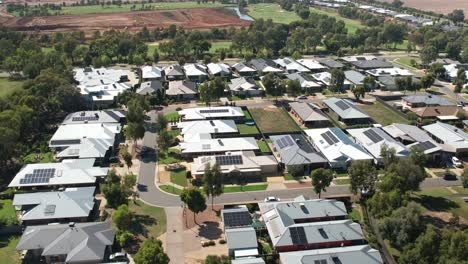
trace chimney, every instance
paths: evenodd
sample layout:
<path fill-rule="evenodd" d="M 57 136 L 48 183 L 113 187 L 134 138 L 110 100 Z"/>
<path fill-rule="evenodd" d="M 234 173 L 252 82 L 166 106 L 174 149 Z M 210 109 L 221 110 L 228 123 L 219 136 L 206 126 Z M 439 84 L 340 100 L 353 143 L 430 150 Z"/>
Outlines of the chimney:
<path fill-rule="evenodd" d="M 305 208 L 305 203 L 302 202 L 300 203 L 299 204 L 301 208 Z"/>

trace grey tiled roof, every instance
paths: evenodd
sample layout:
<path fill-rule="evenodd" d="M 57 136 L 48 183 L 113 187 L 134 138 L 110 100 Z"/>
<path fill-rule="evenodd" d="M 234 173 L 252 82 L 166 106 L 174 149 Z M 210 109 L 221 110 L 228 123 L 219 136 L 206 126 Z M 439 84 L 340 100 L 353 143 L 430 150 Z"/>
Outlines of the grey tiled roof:
<path fill-rule="evenodd" d="M 327 161 L 321 154 L 314 150 L 312 146 L 302 135 L 298 134 L 289 134 L 291 135 L 270 136 L 276 149 L 280 154 L 281 158 L 281 162 L 286 165 L 302 165 L 318 163 L 327 163 Z M 285 146 L 280 142 L 285 138 L 289 138 L 288 142 L 292 142 L 292 144 Z"/>
<path fill-rule="evenodd" d="M 298 114 L 302 121 L 328 121 L 328 119 L 326 115 L 319 109 L 313 105 L 309 103 L 305 102 L 294 102 L 289 104 L 292 109 Z"/>
<path fill-rule="evenodd" d="M 393 67 L 393 64 L 389 62 L 381 60 L 366 60 L 364 61 L 360 60 L 358 61 L 350 62 L 350 64 L 351 64 L 357 68 L 364 69 L 383 68 L 389 68 Z"/>
<path fill-rule="evenodd" d="M 428 105 L 447 106 L 453 105 L 455 104 L 441 96 L 428 94 L 424 94 L 422 95 L 412 95 L 406 96 L 402 98 L 403 100 L 411 103 L 415 103 Z"/>
<path fill-rule="evenodd" d="M 367 114 L 357 107 L 350 101 L 346 99 L 332 98 L 324 100 L 323 99 L 323 104 L 324 103 L 343 119 L 354 119 L 371 118 Z M 347 107 L 346 109 L 341 109 L 343 108 L 339 107 L 340 103 Z"/>
<path fill-rule="evenodd" d="M 317 61 L 323 65 L 324 65 L 330 68 L 343 68 L 344 66 L 345 65 L 335 60 L 328 58 L 317 58 Z"/>
<path fill-rule="evenodd" d="M 226 241 L 229 249 L 246 249 L 257 248 L 258 246 L 256 234 L 254 228 L 250 227 L 246 227 L 242 228 L 236 228 L 228 229 L 225 231 Z"/>
<path fill-rule="evenodd" d="M 363 84 L 363 83 L 365 76 L 362 74 L 356 71 L 350 70 L 344 72 L 346 79 L 347 79 L 354 84 Z"/>

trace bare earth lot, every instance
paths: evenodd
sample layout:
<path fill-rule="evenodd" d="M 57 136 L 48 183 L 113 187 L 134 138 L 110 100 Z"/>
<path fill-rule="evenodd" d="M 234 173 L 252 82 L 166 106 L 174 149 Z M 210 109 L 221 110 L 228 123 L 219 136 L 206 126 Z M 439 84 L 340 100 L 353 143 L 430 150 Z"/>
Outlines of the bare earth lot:
<path fill-rule="evenodd" d="M 401 0 L 404 2 L 404 6 L 411 7 L 423 10 L 432 11 L 443 14 L 447 14 L 451 12 L 455 9 L 463 9 L 465 14 L 468 14 L 468 0 Z M 386 2 L 391 2 L 394 0 L 383 0 Z"/>
<path fill-rule="evenodd" d="M 144 25 L 150 29 L 158 27 L 167 27 L 172 24 L 186 28 L 195 29 L 209 29 L 215 27 L 221 28 L 247 26 L 249 22 L 241 20 L 236 16 L 229 14 L 224 8 L 198 8 L 194 9 L 161 10 L 149 11 L 140 11 L 124 12 L 109 14 L 95 14 L 73 15 L 35 17 L 0 17 L 0 23 L 19 31 L 41 31 L 41 33 L 49 33 L 71 31 L 77 31 L 92 32 L 98 30 L 100 31 L 112 29 L 116 29 L 133 31 L 140 30 Z"/>

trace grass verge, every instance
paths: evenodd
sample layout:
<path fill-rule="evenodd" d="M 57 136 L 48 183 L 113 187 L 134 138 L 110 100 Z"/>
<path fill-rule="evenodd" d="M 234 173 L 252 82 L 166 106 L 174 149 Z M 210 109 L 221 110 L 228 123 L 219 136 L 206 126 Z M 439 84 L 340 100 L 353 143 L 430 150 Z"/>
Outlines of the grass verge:
<path fill-rule="evenodd" d="M 182 192 L 182 190 L 178 188 L 168 185 L 160 185 L 159 188 L 164 191 L 172 194 L 180 195 Z"/>
<path fill-rule="evenodd" d="M 180 186 L 186 187 L 187 185 L 187 172 L 184 167 L 176 170 L 170 171 L 170 175 L 171 181 L 172 182 Z"/>
<path fill-rule="evenodd" d="M 263 184 L 259 185 L 248 185 L 242 186 L 244 185 L 238 186 L 230 186 L 224 187 L 224 193 L 242 192 L 257 191 L 262 191 L 267 189 L 268 185 L 269 184 Z"/>
<path fill-rule="evenodd" d="M 350 184 L 350 179 L 336 179 L 335 181 L 337 185 L 345 185 Z"/>

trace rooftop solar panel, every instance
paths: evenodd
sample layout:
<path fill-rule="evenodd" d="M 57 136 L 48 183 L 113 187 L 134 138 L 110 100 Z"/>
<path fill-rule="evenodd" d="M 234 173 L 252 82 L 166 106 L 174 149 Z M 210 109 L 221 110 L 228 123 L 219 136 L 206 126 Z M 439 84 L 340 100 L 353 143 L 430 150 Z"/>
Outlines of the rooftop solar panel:
<path fill-rule="evenodd" d="M 335 135 L 329 131 L 326 132 L 321 134 L 321 135 L 329 145 L 332 145 L 339 142 L 338 138 Z"/>
<path fill-rule="evenodd" d="M 238 165 L 243 164 L 243 160 L 241 155 L 230 155 L 228 156 L 217 156 L 215 157 L 216 161 L 219 165 Z"/>
<path fill-rule="evenodd" d="M 292 241 L 294 245 L 304 245 L 308 244 L 307 238 L 305 232 L 304 227 L 300 226 L 301 227 L 291 227 L 289 228 L 291 236 Z"/>
<path fill-rule="evenodd" d="M 227 113 L 230 111 L 227 109 L 202 109 L 204 110 L 200 110 L 200 113 L 204 113 L 202 114 L 209 113 Z"/>
<path fill-rule="evenodd" d="M 80 144 L 81 140 L 79 139 L 73 139 L 69 140 L 53 140 L 51 141 L 51 145 L 67 145 Z"/>
<path fill-rule="evenodd" d="M 383 140 L 383 138 L 379 135 L 372 129 L 367 129 L 369 130 L 364 131 L 364 133 L 371 141 L 375 143 L 379 142 Z"/>
<path fill-rule="evenodd" d="M 105 113 L 112 117 L 114 120 L 118 121 L 120 120 L 120 116 L 119 116 L 113 111 L 105 111 Z"/>
<path fill-rule="evenodd" d="M 417 148 L 421 149 L 423 151 L 427 151 L 425 150 L 431 149 L 435 147 L 436 147 L 436 145 L 429 141 L 424 141 L 426 142 L 421 142 L 415 145 L 414 147 Z"/>
<path fill-rule="evenodd" d="M 223 215 L 224 223 L 225 227 L 235 227 L 248 226 L 252 223 L 252 219 L 248 211 L 244 211 L 242 212 L 233 212 L 223 213 Z"/>
<path fill-rule="evenodd" d="M 344 111 L 345 110 L 349 108 L 350 108 L 350 106 L 342 100 L 338 101 L 335 103 L 336 105 L 337 106 L 342 110 Z"/>
<path fill-rule="evenodd" d="M 95 116 L 81 116 L 77 117 L 73 117 L 72 120 L 73 121 L 95 121 L 99 120 L 99 117 Z"/>
<path fill-rule="evenodd" d="M 281 139 L 276 141 L 279 148 L 282 149 L 286 146 L 283 144 L 283 143 Z"/>

